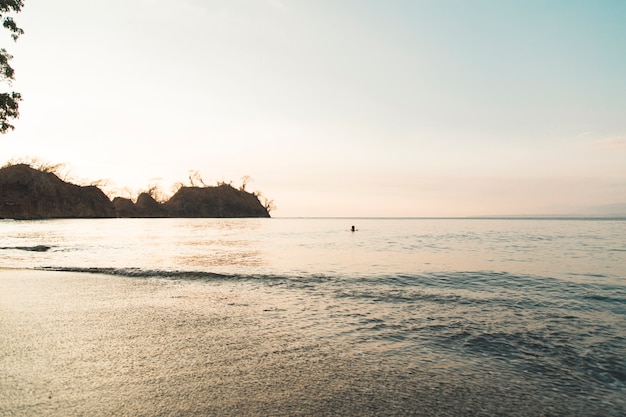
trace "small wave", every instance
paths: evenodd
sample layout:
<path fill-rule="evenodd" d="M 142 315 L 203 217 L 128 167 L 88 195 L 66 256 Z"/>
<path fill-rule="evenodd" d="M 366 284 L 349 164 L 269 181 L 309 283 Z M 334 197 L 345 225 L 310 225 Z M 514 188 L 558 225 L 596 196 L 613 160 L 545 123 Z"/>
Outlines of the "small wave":
<path fill-rule="evenodd" d="M 588 295 L 583 298 L 590 300 L 603 302 L 620 304 L 622 305 L 626 305 L 626 298 L 622 297 L 615 296 L 601 295 Z"/>
<path fill-rule="evenodd" d="M 43 267 L 35 269 L 48 271 L 67 272 L 87 273 L 129 277 L 150 278 L 191 279 L 224 279 L 237 277 L 235 275 L 231 275 L 200 271 L 178 271 L 156 270 L 149 270 L 138 268 L 121 268 L 99 267 Z"/>
<path fill-rule="evenodd" d="M 86 273 L 137 278 L 160 278 L 176 280 L 204 280 L 208 281 L 215 280 L 249 281 L 260 281 L 270 286 L 283 285 L 289 283 L 290 285 L 305 289 L 311 289 L 317 284 L 332 280 L 333 278 L 323 275 L 316 274 L 308 275 L 254 274 L 236 273 L 225 273 L 197 270 L 174 270 L 148 269 L 133 267 L 123 267 L 119 268 L 111 267 L 73 267 L 45 266 L 34 268 L 38 270 L 64 272 Z"/>

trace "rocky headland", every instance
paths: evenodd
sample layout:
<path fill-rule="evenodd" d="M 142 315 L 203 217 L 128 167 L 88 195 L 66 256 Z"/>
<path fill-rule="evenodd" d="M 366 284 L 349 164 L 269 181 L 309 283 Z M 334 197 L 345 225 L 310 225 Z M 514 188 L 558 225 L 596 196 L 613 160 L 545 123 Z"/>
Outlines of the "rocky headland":
<path fill-rule="evenodd" d="M 268 210 L 261 203 L 256 195 L 234 188 L 227 184 L 211 187 L 182 187 L 168 200 L 162 203 L 157 201 L 148 193 L 141 193 L 135 202 L 128 198 L 116 197 L 111 201 L 102 190 L 95 186 L 80 186 L 63 181 L 53 173 L 35 169 L 26 164 L 15 164 L 0 169 L 0 218 L 21 219 L 79 218 L 150 217 L 154 218 L 163 217 L 233 218 L 252 217 L 270 217 Z"/>

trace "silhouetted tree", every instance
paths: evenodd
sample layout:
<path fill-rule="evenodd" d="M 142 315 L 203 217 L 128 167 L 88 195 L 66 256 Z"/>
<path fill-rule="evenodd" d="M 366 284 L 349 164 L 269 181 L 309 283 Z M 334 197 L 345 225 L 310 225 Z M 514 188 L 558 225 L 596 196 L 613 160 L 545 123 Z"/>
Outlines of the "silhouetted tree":
<path fill-rule="evenodd" d="M 277 208 L 275 204 L 274 201 L 267 198 L 263 197 L 263 205 L 269 214 L 270 213 Z"/>
<path fill-rule="evenodd" d="M 124 193 L 122 194 L 126 195 L 126 198 L 131 199 L 136 196 L 136 194 L 132 188 L 128 187 L 123 187 L 120 191 L 119 193 Z"/>
<path fill-rule="evenodd" d="M 241 191 L 246 191 L 246 187 L 249 182 L 253 181 L 252 177 L 248 175 L 246 175 L 242 177 L 242 184 L 239 189 Z"/>
<path fill-rule="evenodd" d="M 174 194 L 180 190 L 180 189 L 184 187 L 184 184 L 181 182 L 177 182 L 172 185 L 171 190 L 172 194 Z"/>
<path fill-rule="evenodd" d="M 154 200 L 158 202 L 162 202 L 166 201 L 168 197 L 162 190 L 161 184 L 162 178 L 153 178 L 149 180 L 148 188 L 144 192 L 150 195 Z"/>
<path fill-rule="evenodd" d="M 64 163 L 60 163 L 54 164 L 37 157 L 17 157 L 9 160 L 4 166 L 5 167 L 21 164 L 27 165 L 36 170 L 44 172 L 52 173 L 64 181 L 66 181 L 71 178 L 69 167 Z"/>
<path fill-rule="evenodd" d="M 207 187 L 203 180 L 199 171 L 196 171 L 192 170 L 190 171 L 189 172 L 189 180 L 191 187 L 195 187 L 199 186 L 195 184 L 199 183 L 202 184 L 203 187 Z"/>
<path fill-rule="evenodd" d="M 93 186 L 95 186 L 102 189 L 103 188 L 108 186 L 111 182 L 109 179 L 97 179 L 99 180 L 89 181 L 84 185 Z"/>
<path fill-rule="evenodd" d="M 257 190 L 257 191 L 251 193 L 261 202 L 261 203 L 267 211 L 269 213 L 277 208 L 275 203 L 274 200 L 268 198 L 264 196 L 263 195 L 261 191 Z"/>
<path fill-rule="evenodd" d="M 22 99 L 20 93 L 14 92 L 4 92 L 0 94 L 0 133 L 5 133 L 10 129 L 14 129 L 13 125 L 9 123 L 9 119 L 14 119 L 19 117 L 19 103 Z M 24 5 L 23 0 L 0 0 L 0 18 L 3 27 L 9 30 L 14 41 L 16 41 L 24 32 L 15 22 L 12 17 L 5 15 L 8 13 L 15 12 L 19 12 Z M 9 62 L 13 57 L 4 48 L 0 48 L 0 80 L 5 82 L 10 85 L 14 78 L 14 71 Z"/>

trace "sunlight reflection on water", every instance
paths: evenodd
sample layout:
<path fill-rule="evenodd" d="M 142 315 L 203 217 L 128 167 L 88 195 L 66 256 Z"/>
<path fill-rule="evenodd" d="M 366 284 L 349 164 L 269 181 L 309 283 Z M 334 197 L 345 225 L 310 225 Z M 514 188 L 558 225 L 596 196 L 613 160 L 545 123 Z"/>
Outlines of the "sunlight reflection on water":
<path fill-rule="evenodd" d="M 15 251 L 4 251 L 0 266 L 22 267 L 43 266 L 72 266 L 129 267 L 172 270 L 201 269 L 224 273 L 276 274 L 336 274 L 344 276 L 388 275 L 429 271 L 456 271 L 493 270 L 573 278 L 580 275 L 620 276 L 625 267 L 626 250 L 623 238 L 626 233 L 625 221 L 435 219 L 111 219 L 93 220 L 81 219 L 28 222 L 3 221 L 0 225 L 3 232 L 0 247 L 12 247 L 44 244 L 52 247 L 50 251 L 36 256 Z M 358 232 L 349 232 L 350 224 L 358 224 Z"/>

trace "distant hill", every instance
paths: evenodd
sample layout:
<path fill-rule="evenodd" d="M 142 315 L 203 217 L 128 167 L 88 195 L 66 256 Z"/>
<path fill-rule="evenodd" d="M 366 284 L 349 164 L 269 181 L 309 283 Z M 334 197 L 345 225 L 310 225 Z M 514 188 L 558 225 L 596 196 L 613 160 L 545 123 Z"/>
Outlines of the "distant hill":
<path fill-rule="evenodd" d="M 62 181 L 54 173 L 37 170 L 24 163 L 0 168 L 0 218 L 26 219 L 73 218 L 152 217 L 205 217 L 209 218 L 248 217 L 270 217 L 269 213 L 254 194 L 236 189 L 229 185 L 222 185 L 215 187 L 183 187 L 169 200 L 163 203 L 156 202 L 148 193 L 141 194 L 135 203 L 129 199 L 117 197 L 112 201 L 96 186 L 80 186 Z"/>
<path fill-rule="evenodd" d="M 609 205 L 589 206 L 584 208 L 579 211 L 585 216 L 608 217 L 626 217 L 626 204 L 611 204 Z"/>
<path fill-rule="evenodd" d="M 71 218 L 80 217 L 89 218 L 112 217 L 116 216 L 113 204 L 101 190 L 94 186 L 84 187 L 64 182 L 53 173 L 36 170 L 25 164 L 17 164 L 0 169 L 0 218 L 27 219 L 62 218 Z"/>
<path fill-rule="evenodd" d="M 215 187 L 181 187 L 163 206 L 170 217 L 262 217 L 269 217 L 269 213 L 261 204 L 255 195 L 236 189 L 229 185 L 225 184 Z"/>

